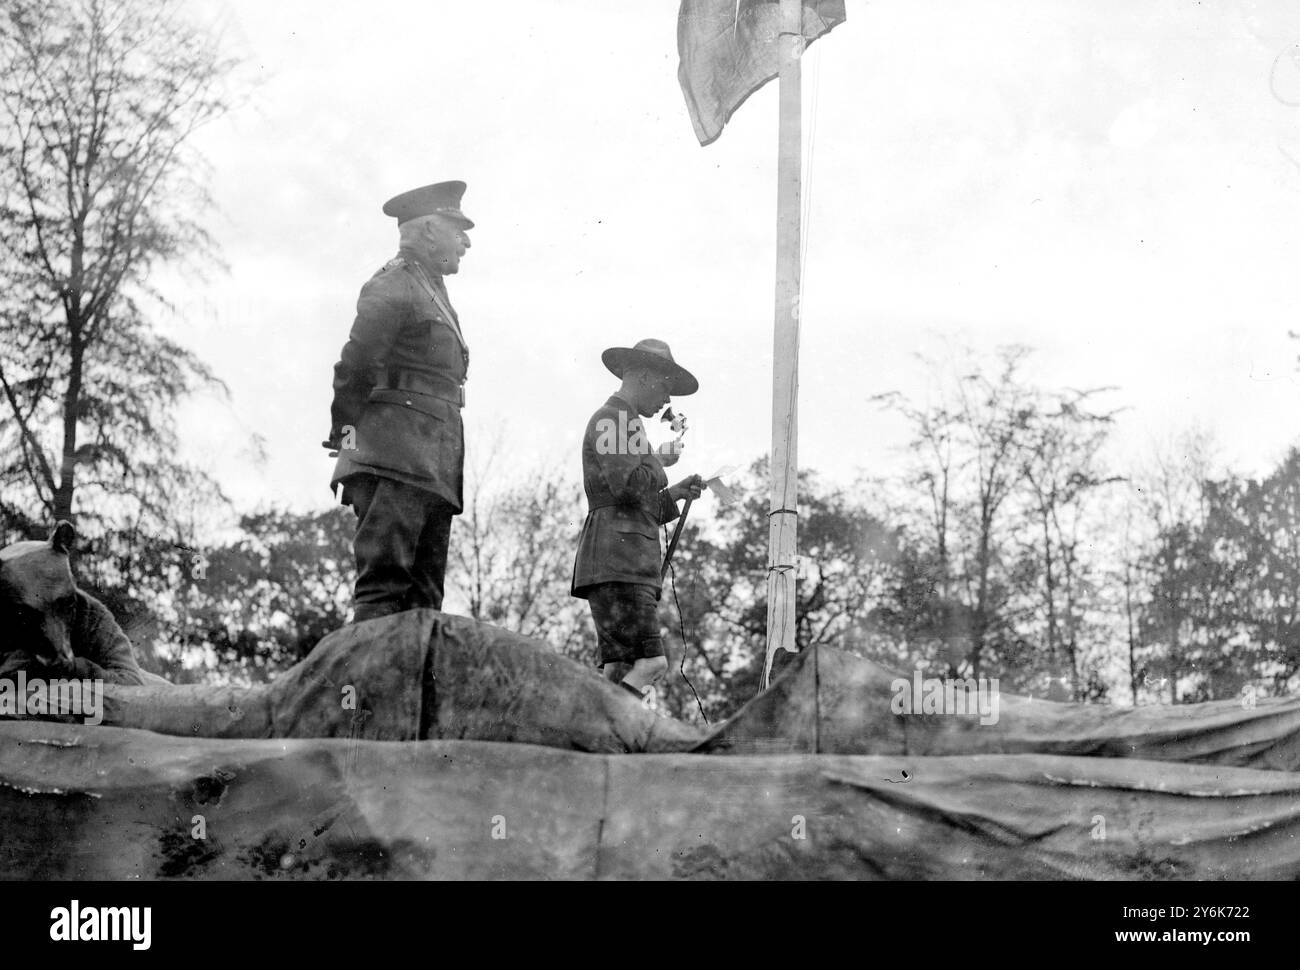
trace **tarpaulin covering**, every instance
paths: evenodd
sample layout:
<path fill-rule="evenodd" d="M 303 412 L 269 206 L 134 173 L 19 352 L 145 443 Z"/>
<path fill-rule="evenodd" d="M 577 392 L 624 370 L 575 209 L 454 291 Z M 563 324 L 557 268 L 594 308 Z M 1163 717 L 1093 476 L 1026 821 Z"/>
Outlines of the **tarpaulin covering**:
<path fill-rule="evenodd" d="M 657 715 L 592 670 L 525 638 L 462 618 L 417 610 L 339 630 L 275 683 L 256 687 L 108 687 L 105 726 L 30 720 L 0 721 L 0 878 L 322 878 L 1002 878 L 1159 879 L 1300 878 L 1300 773 L 1296 772 L 1299 709 L 1291 700 L 1118 709 L 999 695 L 996 721 L 980 724 L 980 714 L 897 713 L 892 707 L 902 675 L 847 653 L 817 648 L 795 658 L 771 688 L 707 737 L 690 725 Z"/>
<path fill-rule="evenodd" d="M 594 752 L 809 753 L 928 755 L 992 753 L 1042 753 L 1208 763 L 1300 771 L 1300 699 L 1263 699 L 1249 707 L 1237 701 L 1131 708 L 1050 702 L 999 692 L 996 723 L 982 723 L 979 714 L 897 714 L 891 708 L 897 682 L 911 677 L 842 651 L 820 647 L 798 654 L 767 690 L 709 735 L 691 725 L 655 714 L 590 668 L 555 653 L 542 644 L 489 625 L 428 610 L 417 610 L 349 626 L 326 637 L 307 658 L 270 684 L 251 687 L 105 685 L 105 724 L 191 737 L 260 738 L 349 738 L 375 740 L 462 739 L 521 742 Z"/>
<path fill-rule="evenodd" d="M 438 738 L 525 742 L 595 752 L 678 751 L 696 746 L 705 734 L 687 724 L 659 716 L 596 672 L 528 638 L 485 624 L 431 610 L 415 610 L 348 626 L 324 638 L 309 656 L 269 684 L 246 687 L 183 685 L 136 687 L 104 684 L 105 724 L 191 737 L 238 738 L 347 738 L 392 741 Z"/>
<path fill-rule="evenodd" d="M 931 755 L 998 753 L 1033 753 L 1205 763 L 1291 771 L 1300 769 L 1300 698 L 1261 699 L 1253 703 L 1236 700 L 1180 705 L 1158 705 L 1124 708 L 1093 704 L 1057 703 L 999 692 L 996 723 L 982 723 L 979 713 L 900 714 L 891 709 L 897 680 L 911 684 L 914 677 L 838 650 L 817 647 L 798 654 L 768 689 L 715 731 L 699 750 L 716 753 L 790 752 Z"/>
<path fill-rule="evenodd" d="M 463 741 L 232 740 L 179 738 L 126 729 L 32 722 L 0 723 L 0 874 L 15 879 L 297 879 L 504 878 L 1207 879 L 1300 878 L 1300 774 L 1116 759 L 1021 755 L 912 758 L 903 783 L 894 757 L 829 755 L 598 755 L 523 744 Z"/>

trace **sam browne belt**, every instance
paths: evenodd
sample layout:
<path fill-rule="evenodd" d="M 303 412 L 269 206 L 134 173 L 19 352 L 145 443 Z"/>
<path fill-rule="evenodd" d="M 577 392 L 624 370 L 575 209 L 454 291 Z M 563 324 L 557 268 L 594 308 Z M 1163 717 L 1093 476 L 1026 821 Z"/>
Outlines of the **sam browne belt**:
<path fill-rule="evenodd" d="M 464 385 L 450 379 L 411 370 L 393 369 L 388 372 L 386 385 L 375 388 L 372 394 L 380 392 L 407 392 L 435 397 L 449 402 L 463 408 L 465 404 Z M 385 399 L 389 399 L 390 394 L 384 394 Z"/>

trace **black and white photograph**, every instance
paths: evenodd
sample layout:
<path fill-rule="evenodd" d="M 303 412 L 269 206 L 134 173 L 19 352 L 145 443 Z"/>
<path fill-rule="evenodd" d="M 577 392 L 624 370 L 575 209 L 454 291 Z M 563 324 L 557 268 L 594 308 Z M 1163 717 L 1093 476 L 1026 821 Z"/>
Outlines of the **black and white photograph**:
<path fill-rule="evenodd" d="M 54 899 L 21 927 L 31 939 L 148 951 L 168 921 L 157 907 L 208 884 L 275 885 L 276 898 L 331 898 L 299 883 L 869 882 L 953 884 L 1106 883 L 1082 937 L 1112 952 L 1166 942 L 1231 952 L 1267 936 L 1243 884 L 1300 880 L 1300 5 L 1278 0 L 340 0 L 0 0 L 0 882 Z M 1016 917 L 1051 912 L 1025 890 Z"/>

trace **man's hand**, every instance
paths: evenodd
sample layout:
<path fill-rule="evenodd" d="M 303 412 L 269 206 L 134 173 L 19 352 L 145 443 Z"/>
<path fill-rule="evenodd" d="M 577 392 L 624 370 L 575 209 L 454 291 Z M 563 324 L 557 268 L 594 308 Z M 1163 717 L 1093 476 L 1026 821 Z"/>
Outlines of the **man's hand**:
<path fill-rule="evenodd" d="M 679 501 L 689 498 L 693 500 L 700 497 L 707 484 L 699 474 L 691 476 L 672 486 L 668 490 L 670 498 L 674 501 Z"/>
<path fill-rule="evenodd" d="M 684 448 L 684 444 L 680 438 L 659 445 L 656 449 L 656 453 L 662 465 L 666 467 L 670 467 L 678 461 Z"/>
<path fill-rule="evenodd" d="M 338 458 L 342 443 L 342 439 L 341 434 L 331 431 L 329 438 L 321 442 L 321 446 L 329 450 L 329 457 L 334 458 Z"/>

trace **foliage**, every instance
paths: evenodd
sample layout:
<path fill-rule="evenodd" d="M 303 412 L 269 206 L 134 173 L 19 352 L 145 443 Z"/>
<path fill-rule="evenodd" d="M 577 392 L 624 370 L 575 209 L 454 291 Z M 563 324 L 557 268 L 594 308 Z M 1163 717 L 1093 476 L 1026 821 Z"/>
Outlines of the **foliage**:
<path fill-rule="evenodd" d="M 481 467 L 470 469 L 464 513 L 454 521 L 447 576 L 448 608 L 460 608 L 471 617 L 546 641 L 560 652 L 586 663 L 595 663 L 595 637 L 584 602 L 569 595 L 577 536 L 585 513 L 581 487 L 553 469 L 539 468 L 517 479 L 494 474 L 500 448 L 490 443 Z"/>
<path fill-rule="evenodd" d="M 1141 620 L 1148 669 L 1166 680 L 1175 699 L 1191 701 L 1233 696 L 1249 686 L 1260 694 L 1284 693 L 1300 668 L 1300 450 L 1292 449 L 1274 472 L 1257 480 L 1230 477 L 1202 483 L 1204 515 L 1195 519 L 1179 518 L 1161 529 L 1147 565 L 1151 578 L 1151 598 Z"/>
<path fill-rule="evenodd" d="M 168 261 L 199 266 L 212 259 L 211 243 L 199 220 L 208 205 L 198 162 L 185 148 L 189 134 L 227 108 L 220 84 L 232 65 L 215 54 L 211 38 L 178 18 L 174 4 L 124 0 L 11 0 L 0 14 L 0 119 L 0 375 L 0 476 L 10 528 L 81 516 L 81 533 L 97 535 L 142 524 L 160 534 L 170 530 L 172 505 L 212 484 L 177 459 L 172 411 L 177 401 L 197 387 L 217 384 L 209 370 L 177 341 L 159 331 L 146 313 L 151 270 Z"/>
<path fill-rule="evenodd" d="M 354 575 L 351 541 L 356 517 L 342 506 L 325 512 L 301 514 L 272 509 L 241 518 L 239 538 L 211 550 L 186 550 L 171 578 L 177 591 L 165 621 L 172 632 L 160 650 L 169 663 L 168 672 L 186 679 L 211 672 L 207 679 L 254 681 L 271 677 L 306 656 L 322 637 L 346 624 Z"/>
<path fill-rule="evenodd" d="M 1044 391 L 1022 376 L 1028 350 L 1009 346 L 986 360 L 968 351 L 952 362 L 924 360 L 932 376 L 932 401 L 918 405 L 894 393 L 878 396 L 878 404 L 903 417 L 911 428 L 911 469 L 904 479 L 906 519 L 917 542 L 900 564 L 903 576 L 896 599 L 883 613 L 903 641 L 913 646 L 915 660 L 944 663 L 952 675 L 997 675 L 1011 688 L 1059 698 L 1085 699 L 1098 681 L 1097 657 L 1111 631 L 1094 619 L 1101 606 L 1098 584 L 1103 565 L 1086 554 L 1097 547 L 1089 533 L 1100 528 L 1093 501 L 1098 491 L 1120 479 L 1104 470 L 1101 454 L 1115 416 L 1095 409 L 1092 401 L 1103 389 Z"/>
<path fill-rule="evenodd" d="M 693 684 L 710 721 L 726 716 L 758 692 L 766 646 L 767 521 L 767 459 L 759 459 L 734 484 L 742 499 L 734 506 L 702 506 L 683 529 L 671 581 L 666 587 L 660 610 L 670 655 L 670 674 L 663 693 L 669 709 L 684 716 L 693 715 L 697 703 L 685 678 Z M 796 638 L 801 650 L 817 644 L 884 653 L 891 641 L 880 634 L 875 612 L 893 584 L 904 535 L 890 528 L 844 491 L 824 488 L 810 471 L 800 471 L 799 538 L 803 567 L 796 589 Z M 681 677 L 684 652 L 686 678 Z"/>

